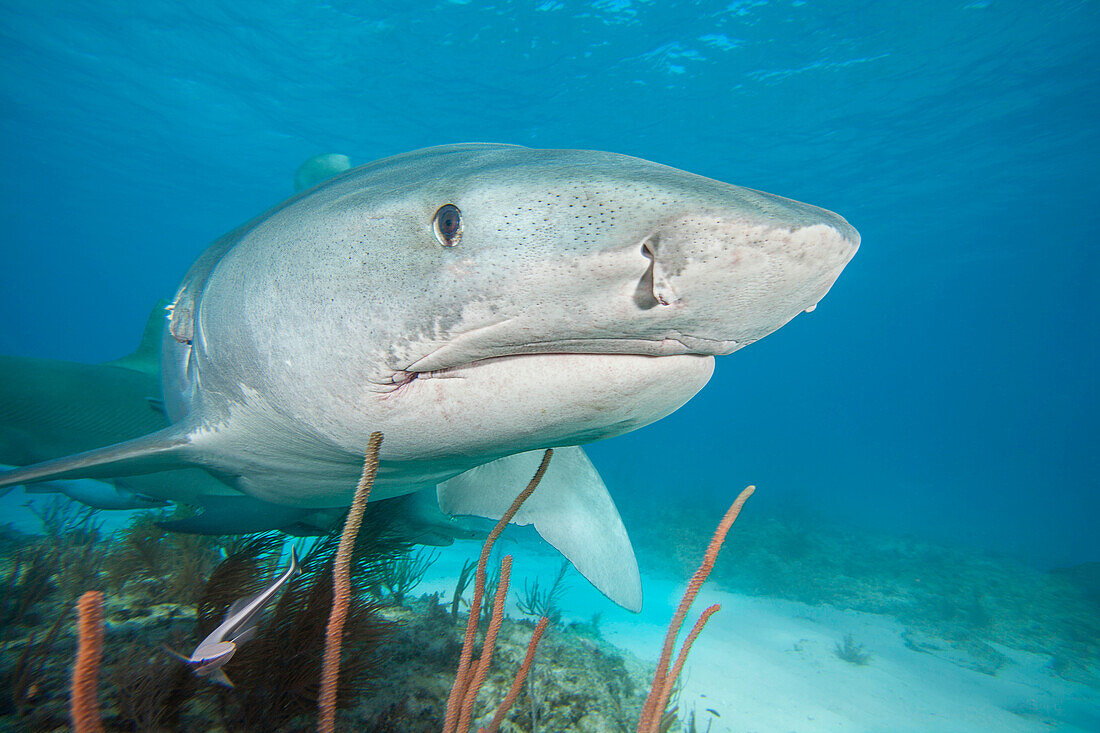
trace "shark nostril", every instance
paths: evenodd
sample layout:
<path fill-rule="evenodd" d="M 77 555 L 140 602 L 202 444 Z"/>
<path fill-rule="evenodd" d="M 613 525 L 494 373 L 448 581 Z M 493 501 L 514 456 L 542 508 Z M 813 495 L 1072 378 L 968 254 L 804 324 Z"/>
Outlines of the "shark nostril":
<path fill-rule="evenodd" d="M 653 266 L 652 262 L 638 282 L 633 297 L 635 303 L 638 308 L 642 310 L 649 310 L 658 305 L 659 302 L 653 293 Z"/>
<path fill-rule="evenodd" d="M 651 242 L 655 245 L 656 236 L 644 241 L 641 246 L 641 255 L 648 260 L 648 266 L 637 285 L 633 297 L 636 306 L 642 310 L 649 310 L 662 303 L 654 293 L 654 279 L 655 257 Z"/>

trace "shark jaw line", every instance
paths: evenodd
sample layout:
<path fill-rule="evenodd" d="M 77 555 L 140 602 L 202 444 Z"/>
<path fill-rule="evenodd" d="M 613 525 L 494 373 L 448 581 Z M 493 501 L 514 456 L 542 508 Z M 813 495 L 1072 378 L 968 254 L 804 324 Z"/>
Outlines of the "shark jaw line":
<path fill-rule="evenodd" d="M 386 383 L 399 391 L 418 380 L 446 378 L 465 378 L 470 375 L 464 373 L 498 361 L 533 356 L 560 356 L 597 358 L 620 356 L 640 356 L 658 359 L 671 356 L 716 356 L 729 354 L 749 343 L 730 340 L 705 339 L 684 334 L 677 334 L 661 340 L 636 339 L 596 338 L 523 344 L 501 353 L 474 359 L 450 362 L 438 355 L 448 347 L 445 346 L 401 369 L 394 370 Z"/>
<path fill-rule="evenodd" d="M 402 369 L 396 369 L 394 373 L 423 376 L 471 366 L 493 359 L 534 355 L 612 356 L 617 355 L 659 357 L 683 355 L 716 356 L 730 354 L 746 344 L 735 340 L 720 340 L 672 332 L 661 338 L 591 337 L 542 341 L 486 349 L 489 353 L 472 357 L 462 354 L 462 341 L 461 337 L 414 361 Z"/>

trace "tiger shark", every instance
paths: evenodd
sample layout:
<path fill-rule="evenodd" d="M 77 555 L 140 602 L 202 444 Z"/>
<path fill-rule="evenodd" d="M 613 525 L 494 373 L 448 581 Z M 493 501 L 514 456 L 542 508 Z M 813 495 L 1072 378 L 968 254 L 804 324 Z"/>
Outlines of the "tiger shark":
<path fill-rule="evenodd" d="M 371 431 L 385 433 L 372 500 L 435 489 L 440 507 L 448 513 L 500 517 L 522 485 L 511 481 L 529 469 L 538 450 L 561 447 L 531 505 L 516 519 L 534 526 L 607 596 L 629 609 L 641 608 L 641 587 L 628 538 L 604 484 L 578 446 L 645 426 L 686 404 L 710 379 L 716 358 L 753 343 L 819 303 L 856 252 L 860 236 L 841 216 L 816 207 L 615 153 L 462 143 L 416 151 L 351 169 L 300 193 L 215 241 L 189 270 L 169 308 L 160 359 L 166 427 L 133 439 L 0 473 L 0 487 L 49 479 L 122 477 L 198 467 L 245 496 L 279 506 L 324 510 L 349 504 Z"/>

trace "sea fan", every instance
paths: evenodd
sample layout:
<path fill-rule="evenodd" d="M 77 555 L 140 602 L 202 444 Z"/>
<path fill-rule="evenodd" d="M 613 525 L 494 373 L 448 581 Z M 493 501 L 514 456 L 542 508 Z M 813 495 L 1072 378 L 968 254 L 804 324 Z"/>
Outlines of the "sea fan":
<path fill-rule="evenodd" d="M 333 594 L 332 562 L 339 537 L 332 535 L 319 539 L 301 561 L 302 575 L 291 582 L 261 623 L 256 639 L 243 644 L 224 670 L 236 685 L 232 691 L 218 690 L 219 714 L 226 728 L 236 731 L 270 731 L 286 728 L 308 727 L 305 722 L 316 710 L 325 633 Z M 380 619 L 375 604 L 366 600 L 365 588 L 379 583 L 388 562 L 409 548 L 391 530 L 391 515 L 384 511 L 371 512 L 365 519 L 356 547 L 352 568 L 353 602 L 344 627 L 344 651 L 338 696 L 341 705 L 348 705 L 361 690 L 376 667 L 378 643 L 388 635 L 390 624 Z M 221 616 L 213 611 L 225 607 L 234 598 L 259 589 L 263 584 L 239 584 L 240 578 L 253 569 L 261 577 L 271 538 L 261 537 L 224 562 L 211 579 L 200 613 L 200 625 L 206 629 Z"/>

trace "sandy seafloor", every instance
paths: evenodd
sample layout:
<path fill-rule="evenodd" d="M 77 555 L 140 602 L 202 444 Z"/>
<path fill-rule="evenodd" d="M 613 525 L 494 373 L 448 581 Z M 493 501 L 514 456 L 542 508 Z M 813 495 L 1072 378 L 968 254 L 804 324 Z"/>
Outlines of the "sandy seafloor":
<path fill-rule="evenodd" d="M 999 648 L 1010 660 L 995 676 L 968 669 L 947 659 L 906 648 L 902 624 L 887 616 L 711 590 L 705 585 L 686 621 L 683 636 L 702 610 L 714 602 L 722 605 L 694 645 L 684 671 L 678 707 L 684 716 L 694 707 L 699 729 L 720 733 L 811 733 L 815 731 L 961 733 L 1064 731 L 1100 731 L 1100 694 L 1094 689 L 1058 678 L 1049 668 L 1050 656 Z M 688 579 L 651 574 L 643 567 L 644 608 L 638 615 L 616 607 L 572 570 L 562 602 L 563 621 L 586 621 L 599 611 L 601 636 L 609 642 L 647 662 L 655 663 L 670 619 Z M 513 555 L 512 590 L 522 589 L 525 577 L 550 582 L 562 561 L 548 546 L 525 542 L 502 542 L 501 551 Z M 475 542 L 460 542 L 442 551 L 417 592 L 437 593 L 448 599 L 463 561 L 475 554 Z M 834 647 L 850 632 L 872 657 L 863 667 L 838 659 Z M 519 617 L 515 592 L 511 592 L 508 614 Z"/>
<path fill-rule="evenodd" d="M 1062 679 L 1051 670 L 1051 656 L 994 645 L 1006 660 L 992 675 L 976 670 L 945 641 L 940 651 L 918 651 L 907 645 L 904 625 L 892 616 L 716 590 L 714 580 L 705 585 L 687 618 L 681 639 L 702 610 L 713 603 L 722 604 L 696 643 L 684 669 L 677 703 L 682 722 L 694 710 L 698 730 L 716 733 L 772 733 L 832 731 L 851 733 L 952 733 L 1100 731 L 1100 688 Z M 599 613 L 598 632 L 604 640 L 650 665 L 656 662 L 668 623 L 686 586 L 687 574 L 677 577 L 653 568 L 641 557 L 644 607 L 637 615 L 615 606 L 570 568 L 560 605 L 562 626 L 571 622 L 588 623 Z M 528 528 L 508 528 L 493 553 L 492 568 L 504 553 L 514 557 L 507 615 L 523 619 L 516 600 L 529 579 L 548 584 L 561 567 L 562 557 Z M 437 594 L 444 603 L 451 598 L 462 564 L 480 553 L 481 541 L 459 541 L 449 547 L 422 550 L 439 554 L 413 595 Z M 22 519 L 12 524 L 23 532 L 36 532 L 36 521 L 22 509 L 30 498 L 18 488 L 0 499 L 0 516 Z M 849 633 L 870 656 L 867 665 L 856 665 L 838 658 L 835 648 Z M 124 527 L 132 512 L 100 512 L 106 532 Z"/>

